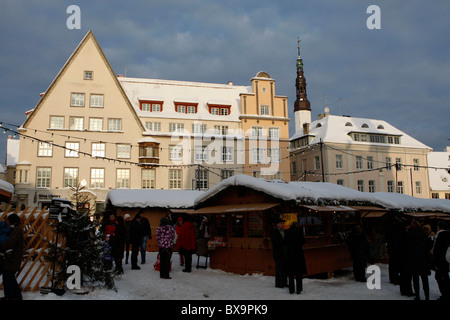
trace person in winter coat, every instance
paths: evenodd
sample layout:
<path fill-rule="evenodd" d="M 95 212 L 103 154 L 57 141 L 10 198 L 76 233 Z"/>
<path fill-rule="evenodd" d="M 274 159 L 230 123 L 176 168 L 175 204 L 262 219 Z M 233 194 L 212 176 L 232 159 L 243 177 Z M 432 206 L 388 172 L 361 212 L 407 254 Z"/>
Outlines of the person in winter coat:
<path fill-rule="evenodd" d="M 130 226 L 130 232 L 131 254 L 131 269 L 134 270 L 140 270 L 140 268 L 137 264 L 138 257 L 140 246 L 141 248 L 142 241 L 141 220 L 141 216 L 138 212 L 132 220 Z"/>
<path fill-rule="evenodd" d="M 160 225 L 157 229 L 156 234 L 156 238 L 158 245 L 159 249 L 160 263 L 160 278 L 165 279 L 171 279 L 170 274 L 170 261 L 172 254 L 172 249 L 173 243 L 175 236 L 175 232 L 169 221 L 165 216 L 160 221 Z"/>
<path fill-rule="evenodd" d="M 179 256 L 180 266 L 184 266 L 184 258 L 181 252 L 180 251 L 180 238 L 179 236 L 181 231 L 181 227 L 183 223 L 183 219 L 184 218 L 180 217 L 177 219 L 176 228 L 175 226 L 176 237 L 176 241 L 175 250 L 178 251 Z"/>
<path fill-rule="evenodd" d="M 415 293 L 415 299 L 420 301 L 420 285 L 419 278 L 421 278 L 425 299 L 429 301 L 429 284 L 428 277 L 431 273 L 430 268 L 429 252 L 431 248 L 427 246 L 427 238 L 421 226 L 417 221 L 413 220 L 407 233 L 406 242 L 407 240 L 407 248 L 408 264 L 410 268 L 413 279 L 413 285 Z"/>
<path fill-rule="evenodd" d="M 274 221 L 275 226 L 270 235 L 271 239 L 272 246 L 273 256 L 275 263 L 275 286 L 278 288 L 283 288 L 288 286 L 287 279 L 286 267 L 287 263 L 287 249 L 285 237 L 284 224 L 285 220 L 279 218 Z"/>
<path fill-rule="evenodd" d="M 131 217 L 129 214 L 125 214 L 124 217 L 124 221 L 125 241 L 125 264 L 129 264 L 128 263 L 130 252 L 131 242 L 130 237 Z"/>
<path fill-rule="evenodd" d="M 297 222 L 293 222 L 288 230 L 286 230 L 285 235 L 287 250 L 287 273 L 289 281 L 289 290 L 290 294 L 296 293 L 299 294 L 303 291 L 303 287 L 302 276 L 307 273 L 306 263 L 303 248 L 305 242 L 303 230 Z"/>
<path fill-rule="evenodd" d="M 367 239 L 364 234 L 361 226 L 357 225 L 353 231 L 350 235 L 348 239 L 348 246 L 353 263 L 353 270 L 354 276 L 356 281 L 361 282 L 366 282 L 365 267 L 366 269 L 367 260 L 369 256 L 369 244 Z"/>
<path fill-rule="evenodd" d="M 410 297 L 416 296 L 415 295 L 412 289 L 412 278 L 411 269 L 408 262 L 408 248 L 407 235 L 410 225 L 403 222 L 398 238 L 397 244 L 399 255 L 399 261 L 400 283 L 400 295 Z"/>
<path fill-rule="evenodd" d="M 5 252 L 12 249 L 12 255 L 7 258 L 3 264 L 3 283 L 5 299 L 10 300 L 22 300 L 22 296 L 21 291 L 15 276 L 20 269 L 22 263 L 24 250 L 24 236 L 19 216 L 13 213 L 9 215 L 7 219 L 11 229 L 9 239 L 0 246 L 0 251 Z"/>
<path fill-rule="evenodd" d="M 112 254 L 114 259 L 115 265 L 115 270 L 117 274 L 123 274 L 123 272 L 122 261 L 124 256 L 125 236 L 125 227 L 124 220 L 122 216 L 118 216 L 116 220 L 115 239 L 114 246 L 112 249 Z"/>
<path fill-rule="evenodd" d="M 192 266 L 192 256 L 195 252 L 196 246 L 196 232 L 194 226 L 190 220 L 189 216 L 186 216 L 182 224 L 180 229 L 180 233 L 178 237 L 179 239 L 180 253 L 183 255 L 185 264 L 185 269 L 181 270 L 184 272 L 191 272 Z"/>
<path fill-rule="evenodd" d="M 6 221 L 0 221 L 0 245 L 1 245 L 8 240 L 10 236 L 9 235 L 11 231 L 11 227 L 9 226 L 8 225 Z"/>
<path fill-rule="evenodd" d="M 141 229 L 142 235 L 140 251 L 141 253 L 141 264 L 145 264 L 146 260 L 146 256 L 147 246 L 148 239 L 152 238 L 151 228 L 150 224 L 148 220 L 145 216 L 141 215 Z"/>
<path fill-rule="evenodd" d="M 450 245 L 450 232 L 448 229 L 448 224 L 444 221 L 440 221 L 438 225 L 437 231 L 432 251 L 434 260 L 435 268 L 436 266 L 435 276 L 441 295 L 440 300 L 446 301 L 450 301 L 450 290 L 449 267 L 449 263 L 446 259 L 446 253 Z"/>

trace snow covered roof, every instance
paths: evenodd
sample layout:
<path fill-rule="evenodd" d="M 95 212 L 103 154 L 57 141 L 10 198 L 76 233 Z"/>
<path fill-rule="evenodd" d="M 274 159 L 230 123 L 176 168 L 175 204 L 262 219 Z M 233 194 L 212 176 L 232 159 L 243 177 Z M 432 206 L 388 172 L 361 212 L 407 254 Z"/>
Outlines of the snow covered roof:
<path fill-rule="evenodd" d="M 251 93 L 251 87 L 247 86 L 238 86 L 227 84 L 201 83 L 196 82 L 135 78 L 123 77 L 117 77 L 139 117 L 151 117 L 181 119 L 187 119 L 225 121 L 239 121 L 240 111 L 240 93 Z M 198 111 L 194 114 L 186 114 L 175 112 L 175 102 L 198 103 Z M 163 107 L 161 112 L 150 112 L 140 110 L 140 101 L 163 101 Z M 229 115 L 213 115 L 209 113 L 208 104 L 230 105 L 231 107 Z"/>
<path fill-rule="evenodd" d="M 395 209 L 403 211 L 411 210 L 416 211 L 438 211 L 450 213 L 450 201 L 442 199 L 427 199 L 417 198 L 402 194 L 381 192 L 375 193 L 362 192 L 334 184 L 330 183 L 314 182 L 273 182 L 245 175 L 235 175 L 223 181 L 212 188 L 206 191 L 195 199 L 195 205 L 198 205 L 227 188 L 233 186 L 244 186 L 267 194 L 285 201 L 298 201 L 302 203 L 319 203 L 322 201 L 334 201 L 339 203 L 346 202 L 363 202 L 380 206 L 387 209 Z"/>
<path fill-rule="evenodd" d="M 193 190 L 171 190 L 149 189 L 117 189 L 109 191 L 109 192 L 105 200 L 106 205 L 111 204 L 116 207 L 123 207 L 144 208 L 149 207 L 172 208 L 192 208 L 194 205 L 194 199 L 203 193 L 203 191 Z"/>
<path fill-rule="evenodd" d="M 14 186 L 10 183 L 4 180 L 0 179 L 0 190 L 2 190 L 12 194 L 14 193 Z"/>
<path fill-rule="evenodd" d="M 379 143 L 359 141 L 354 141 L 349 134 L 353 132 L 360 133 L 396 136 L 401 137 L 401 144 L 396 146 L 412 148 L 431 148 L 417 140 L 383 120 L 379 120 L 364 118 L 359 118 L 343 116 L 327 115 L 321 119 L 311 122 L 309 126 L 309 135 L 314 137 L 310 143 L 311 144 L 319 143 L 321 138 L 324 143 L 329 142 L 351 144 L 358 144 L 365 145 L 369 144 L 374 145 L 387 145 L 383 143 Z M 292 141 L 301 137 L 304 136 L 303 130 L 298 131 L 289 139 Z"/>

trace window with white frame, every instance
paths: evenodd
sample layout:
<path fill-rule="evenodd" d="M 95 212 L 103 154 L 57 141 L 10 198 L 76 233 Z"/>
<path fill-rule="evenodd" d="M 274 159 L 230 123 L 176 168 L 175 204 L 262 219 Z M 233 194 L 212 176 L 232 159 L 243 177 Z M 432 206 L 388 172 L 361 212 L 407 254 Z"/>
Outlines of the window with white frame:
<path fill-rule="evenodd" d="M 321 167 L 320 162 L 320 158 L 319 156 L 315 156 L 314 159 L 314 170 L 320 170 Z"/>
<path fill-rule="evenodd" d="M 50 129 L 64 129 L 64 116 L 51 116 L 50 119 Z"/>
<path fill-rule="evenodd" d="M 48 188 L 50 187 L 51 177 L 51 168 L 47 167 L 40 167 L 42 168 L 37 168 L 36 185 L 37 188 Z"/>
<path fill-rule="evenodd" d="M 85 103 L 85 94 L 83 93 L 72 93 L 71 96 L 71 106 L 74 107 L 84 107 Z"/>
<path fill-rule="evenodd" d="M 419 159 L 415 158 L 413 159 L 414 171 L 419 171 Z"/>
<path fill-rule="evenodd" d="M 104 188 L 105 186 L 105 169 L 103 168 L 91 168 L 91 182 L 90 184 L 92 188 Z"/>
<path fill-rule="evenodd" d="M 156 170 L 154 169 L 142 169 L 141 175 L 142 187 L 144 189 L 155 189 L 156 185 Z"/>
<path fill-rule="evenodd" d="M 215 125 L 214 128 L 214 134 L 219 135 L 227 135 L 228 133 L 228 126 L 219 125 Z"/>
<path fill-rule="evenodd" d="M 391 157 L 386 157 L 385 160 L 386 169 L 389 171 L 392 170 L 392 161 Z"/>
<path fill-rule="evenodd" d="M 103 129 L 103 119 L 101 118 L 90 118 L 89 121 L 89 130 L 92 131 L 102 131 Z"/>
<path fill-rule="evenodd" d="M 90 107 L 104 108 L 104 96 L 101 94 L 91 94 L 90 99 Z"/>
<path fill-rule="evenodd" d="M 252 126 L 252 138 L 262 138 L 263 136 L 263 127 L 261 126 Z"/>
<path fill-rule="evenodd" d="M 105 157 L 105 153 L 106 145 L 105 143 L 92 143 L 92 153 L 91 151 L 92 157 Z"/>
<path fill-rule="evenodd" d="M 403 181 L 398 181 L 397 184 L 397 193 L 403 194 L 404 192 L 404 186 Z"/>
<path fill-rule="evenodd" d="M 159 132 L 161 131 L 161 122 L 152 122 L 146 121 L 145 124 L 146 129 L 150 131 L 154 131 Z"/>
<path fill-rule="evenodd" d="M 255 163 L 264 163 L 265 161 L 265 149 L 263 148 L 252 148 L 252 162 Z"/>
<path fill-rule="evenodd" d="M 197 123 L 193 123 L 195 124 L 192 124 L 192 133 L 195 134 L 202 134 L 206 132 L 207 128 L 206 124 Z"/>
<path fill-rule="evenodd" d="M 269 115 L 270 113 L 270 109 L 269 105 L 260 105 L 260 115 Z"/>
<path fill-rule="evenodd" d="M 415 181 L 415 190 L 417 195 L 423 194 L 422 193 L 422 186 L 421 181 Z"/>
<path fill-rule="evenodd" d="M 180 169 L 169 169 L 169 189 L 181 189 L 182 187 L 182 170 Z"/>
<path fill-rule="evenodd" d="M 84 71 L 84 80 L 93 80 L 93 71 Z"/>
<path fill-rule="evenodd" d="M 400 158 L 396 158 L 396 166 L 398 171 L 401 171 L 402 169 L 402 159 Z"/>
<path fill-rule="evenodd" d="M 132 158 L 131 157 L 131 145 L 127 144 L 117 144 L 117 158 L 126 159 Z"/>
<path fill-rule="evenodd" d="M 184 131 L 184 123 L 169 123 L 169 132 L 183 133 Z"/>
<path fill-rule="evenodd" d="M 65 145 L 65 157 L 79 157 L 79 142 L 66 142 Z"/>
<path fill-rule="evenodd" d="M 72 130 L 84 130 L 84 118 L 82 117 L 70 117 L 69 120 L 69 129 Z"/>
<path fill-rule="evenodd" d="M 268 151 L 268 156 L 270 157 L 270 161 L 273 163 L 277 162 L 281 162 L 281 153 L 280 148 L 269 148 Z"/>
<path fill-rule="evenodd" d="M 343 158 L 341 154 L 337 154 L 336 156 L 335 154 L 336 168 L 337 169 L 343 169 Z"/>
<path fill-rule="evenodd" d="M 119 188 L 129 188 L 130 186 L 130 169 L 117 169 L 116 172 L 116 187 Z"/>
<path fill-rule="evenodd" d="M 373 156 L 367 156 L 367 169 L 373 169 L 373 162 L 374 164 Z"/>
<path fill-rule="evenodd" d="M 208 170 L 204 169 L 197 169 L 196 172 L 196 177 L 195 181 L 196 189 L 208 189 Z"/>
<path fill-rule="evenodd" d="M 363 192 L 364 192 L 364 180 L 358 180 L 357 183 L 357 190 Z"/>
<path fill-rule="evenodd" d="M 43 157 L 52 157 L 52 145 L 51 143 L 43 142 L 39 142 L 38 145 L 38 156 Z"/>
<path fill-rule="evenodd" d="M 234 171 L 233 170 L 225 169 L 221 169 L 221 179 L 223 180 L 228 178 L 234 175 Z"/>
<path fill-rule="evenodd" d="M 394 191 L 395 193 L 394 186 L 394 181 L 390 180 L 388 181 L 387 182 L 387 192 L 393 193 Z"/>
<path fill-rule="evenodd" d="M 222 161 L 225 162 L 233 162 L 233 156 L 234 148 L 231 146 L 223 146 L 222 149 Z"/>
<path fill-rule="evenodd" d="M 369 180 L 368 184 L 369 190 L 367 190 L 371 193 L 374 193 L 375 191 L 375 181 L 373 180 Z"/>
<path fill-rule="evenodd" d="M 356 156 L 356 169 L 362 169 L 363 167 L 363 165 L 362 156 Z"/>
<path fill-rule="evenodd" d="M 64 168 L 64 180 L 63 185 L 65 188 L 68 187 L 77 187 L 78 181 L 78 175 L 79 169 L 77 168 Z"/>
<path fill-rule="evenodd" d="M 169 160 L 182 160 L 182 146 L 178 145 L 170 145 L 169 148 Z"/>
<path fill-rule="evenodd" d="M 207 161 L 208 159 L 208 147 L 206 146 L 200 146 L 198 145 L 194 147 L 194 158 L 196 162 L 201 161 Z"/>
<path fill-rule="evenodd" d="M 29 173 L 29 169 L 19 169 L 17 171 L 15 179 L 16 179 L 16 183 L 19 183 L 26 184 L 30 181 L 28 181 Z"/>
<path fill-rule="evenodd" d="M 121 131 L 122 129 L 122 119 L 113 118 L 109 118 L 111 119 L 108 119 L 108 130 L 111 131 Z"/>
<path fill-rule="evenodd" d="M 273 140 L 275 139 L 279 139 L 280 137 L 280 128 L 278 127 L 269 127 L 268 130 L 268 138 Z"/>

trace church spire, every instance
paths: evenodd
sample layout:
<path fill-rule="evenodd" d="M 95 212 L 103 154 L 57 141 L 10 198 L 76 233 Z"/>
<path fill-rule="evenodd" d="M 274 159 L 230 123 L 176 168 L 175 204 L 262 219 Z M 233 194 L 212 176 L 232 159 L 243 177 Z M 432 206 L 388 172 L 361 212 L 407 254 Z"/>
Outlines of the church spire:
<path fill-rule="evenodd" d="M 310 104 L 309 100 L 307 99 L 306 88 L 306 80 L 303 73 L 303 61 L 300 55 L 300 43 L 301 41 L 298 37 L 298 50 L 297 67 L 296 90 L 296 100 L 294 104 L 294 112 L 297 111 L 304 110 L 311 111 Z"/>

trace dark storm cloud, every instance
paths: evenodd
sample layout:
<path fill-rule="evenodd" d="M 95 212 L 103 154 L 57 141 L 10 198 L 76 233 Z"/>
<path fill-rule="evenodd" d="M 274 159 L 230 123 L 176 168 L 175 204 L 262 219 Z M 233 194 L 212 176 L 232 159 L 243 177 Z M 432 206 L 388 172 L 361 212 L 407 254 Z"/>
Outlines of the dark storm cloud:
<path fill-rule="evenodd" d="M 297 36 L 301 37 L 302 56 L 304 60 L 308 96 L 312 104 L 313 119 L 322 112 L 326 102 L 332 113 L 387 120 L 395 126 L 438 151 L 448 144 L 450 109 L 449 45 L 450 35 L 449 25 L 450 5 L 449 1 L 366 1 L 354 0 L 342 1 L 320 0 L 298 1 L 213 0 L 117 1 L 7 1 L 3 1 L 0 16 L 0 87 L 0 121 L 21 124 L 25 117 L 24 112 L 35 107 L 40 93 L 45 91 L 85 34 L 92 29 L 116 74 L 127 72 L 127 76 L 223 83 L 231 81 L 239 85 L 249 85 L 252 77 L 259 71 L 267 71 L 276 81 L 276 94 L 288 95 L 292 118 L 292 106 L 295 99 L 295 61 L 297 57 Z M 381 9 L 381 30 L 370 30 L 366 28 L 367 6 L 377 4 Z M 81 8 L 81 30 L 70 30 L 66 28 L 67 7 L 74 4 Z M 0 162 L 3 158 L 5 137 L 0 141 Z"/>

